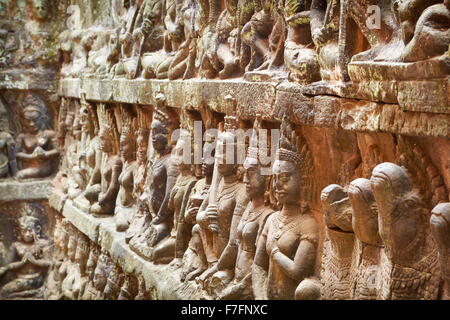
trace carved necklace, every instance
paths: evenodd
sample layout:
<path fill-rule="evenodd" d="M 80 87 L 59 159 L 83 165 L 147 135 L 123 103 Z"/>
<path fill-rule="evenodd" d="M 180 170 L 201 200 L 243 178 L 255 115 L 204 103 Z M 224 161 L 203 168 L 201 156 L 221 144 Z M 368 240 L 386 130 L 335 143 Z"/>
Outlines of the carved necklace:
<path fill-rule="evenodd" d="M 276 230 L 274 236 L 275 239 L 279 240 L 283 233 L 288 232 L 288 231 L 293 229 L 298 226 L 299 222 L 297 220 L 298 217 L 295 215 L 291 217 L 286 217 L 280 214 L 279 214 L 274 217 L 275 228 Z"/>
<path fill-rule="evenodd" d="M 252 206 L 250 210 L 249 210 L 247 215 L 246 215 L 242 218 L 242 222 L 246 224 L 246 223 L 251 222 L 255 220 L 261 216 L 267 209 L 267 208 L 263 206 L 255 209 L 252 204 Z"/>
<path fill-rule="evenodd" d="M 218 202 L 223 198 L 227 196 L 232 195 L 236 190 L 236 186 L 238 186 L 239 182 L 238 180 L 235 181 L 229 184 L 223 184 L 221 188 L 219 189 Z"/>

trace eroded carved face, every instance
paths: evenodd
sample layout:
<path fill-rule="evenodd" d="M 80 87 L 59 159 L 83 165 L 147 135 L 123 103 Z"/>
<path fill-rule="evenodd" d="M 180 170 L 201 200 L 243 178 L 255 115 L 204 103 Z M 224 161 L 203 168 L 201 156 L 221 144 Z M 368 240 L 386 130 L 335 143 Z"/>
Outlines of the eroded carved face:
<path fill-rule="evenodd" d="M 245 173 L 243 182 L 245 183 L 247 195 L 252 199 L 264 197 L 265 191 L 266 191 L 267 183 L 268 176 L 261 175 L 261 169 L 258 163 L 257 159 L 247 158 L 244 163 Z"/>
<path fill-rule="evenodd" d="M 88 133 L 92 131 L 93 125 L 91 121 L 89 112 L 87 108 L 83 106 L 83 107 L 80 108 L 80 115 L 79 120 L 80 118 L 81 128 L 82 132 Z"/>
<path fill-rule="evenodd" d="M 138 163 L 142 164 L 146 162 L 147 157 L 148 145 L 148 133 L 145 132 L 141 130 L 138 133 L 136 142 L 137 144 L 137 151 L 136 155 Z"/>
<path fill-rule="evenodd" d="M 46 19 L 49 12 L 49 7 L 48 0 L 32 0 L 33 5 L 35 9 L 36 15 L 38 19 L 42 20 Z"/>
<path fill-rule="evenodd" d="M 299 171 L 295 164 L 289 161 L 280 160 L 276 160 L 272 168 L 274 183 L 276 197 L 279 203 L 284 206 L 287 205 L 299 205 L 300 185 L 300 180 Z"/>
<path fill-rule="evenodd" d="M 155 150 L 160 153 L 165 151 L 167 149 L 168 143 L 168 131 L 164 124 L 157 120 L 154 120 L 152 124 L 152 145 Z"/>
<path fill-rule="evenodd" d="M 24 112 L 23 117 L 23 122 L 25 131 L 29 133 L 35 134 L 40 131 L 41 127 L 41 115 L 39 111 L 31 107 L 27 107 Z"/>
<path fill-rule="evenodd" d="M 135 150 L 134 142 L 130 136 L 126 134 L 122 134 L 120 137 L 120 151 L 122 159 L 128 160 L 134 158 L 134 154 Z"/>
<path fill-rule="evenodd" d="M 214 167 L 215 145 L 216 144 L 214 138 L 208 137 L 207 137 L 203 147 L 203 154 L 201 171 L 203 176 L 212 176 L 213 174 Z"/>
<path fill-rule="evenodd" d="M 38 233 L 36 229 L 36 226 L 32 223 L 26 223 L 26 222 L 20 224 L 20 237 L 22 241 L 26 243 L 30 243 L 34 242 L 37 237 Z"/>
<path fill-rule="evenodd" d="M 113 151 L 113 147 L 111 139 L 113 138 L 109 135 L 108 136 L 108 132 L 105 128 L 101 128 L 99 132 L 100 143 L 100 147 L 101 151 L 106 152 L 104 153 L 109 153 Z"/>
<path fill-rule="evenodd" d="M 237 157 L 236 152 L 237 154 L 236 146 L 235 137 L 231 132 L 222 133 L 221 138 L 217 144 L 217 151 L 215 156 L 218 163 L 218 171 L 222 176 L 227 177 L 236 174 L 238 166 L 237 165 Z"/>
<path fill-rule="evenodd" d="M 353 209 L 352 224 L 354 232 L 359 240 L 365 243 L 378 246 L 382 244 L 378 231 L 378 212 L 375 200 L 370 185 L 370 180 L 366 179 L 355 179 L 350 185 L 348 191 L 349 198 Z"/>
<path fill-rule="evenodd" d="M 183 139 L 179 139 L 174 149 L 174 154 L 173 152 L 172 158 L 173 164 L 177 166 L 180 171 L 180 172 L 190 170 L 192 165 L 186 162 L 191 159 L 187 157 L 185 157 L 185 152 L 189 152 L 190 151 L 187 145 L 190 142 L 188 142 Z"/>

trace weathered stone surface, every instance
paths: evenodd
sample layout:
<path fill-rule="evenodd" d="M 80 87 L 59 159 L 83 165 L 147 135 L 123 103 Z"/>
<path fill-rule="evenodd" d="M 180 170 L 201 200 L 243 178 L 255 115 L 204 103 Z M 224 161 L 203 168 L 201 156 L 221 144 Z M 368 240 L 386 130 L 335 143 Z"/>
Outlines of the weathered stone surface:
<path fill-rule="evenodd" d="M 41 181 L 35 181 L 21 182 L 13 180 L 8 180 L 6 181 L 0 181 L 0 201 L 6 201 L 4 202 L 15 201 L 27 201 L 48 199 L 49 196 L 52 190 L 51 180 Z"/>

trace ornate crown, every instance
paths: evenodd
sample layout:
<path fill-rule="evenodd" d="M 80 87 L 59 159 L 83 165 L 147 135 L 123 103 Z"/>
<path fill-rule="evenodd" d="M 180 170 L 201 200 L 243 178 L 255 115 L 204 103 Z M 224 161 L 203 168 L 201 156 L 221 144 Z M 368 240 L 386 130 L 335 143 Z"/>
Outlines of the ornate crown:
<path fill-rule="evenodd" d="M 302 158 L 297 148 L 297 144 L 298 138 L 295 132 L 292 127 L 291 123 L 289 122 L 287 114 L 285 114 L 282 121 L 281 126 L 281 134 L 276 155 L 276 159 L 279 160 L 292 162 L 298 165 L 301 163 Z"/>

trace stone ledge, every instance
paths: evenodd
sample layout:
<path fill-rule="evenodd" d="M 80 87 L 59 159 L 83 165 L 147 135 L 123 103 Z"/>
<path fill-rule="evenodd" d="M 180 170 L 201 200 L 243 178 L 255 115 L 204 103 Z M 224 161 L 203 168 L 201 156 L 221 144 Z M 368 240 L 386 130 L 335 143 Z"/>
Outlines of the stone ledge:
<path fill-rule="evenodd" d="M 11 179 L 0 181 L 0 202 L 24 201 L 47 200 L 51 192 L 52 188 L 52 180 L 26 181 L 19 181 Z"/>
<path fill-rule="evenodd" d="M 124 272 L 139 274 L 143 276 L 145 280 L 147 290 L 152 291 L 154 299 L 171 300 L 187 300 L 191 299 L 196 300 L 200 299 L 204 296 L 199 286 L 194 282 L 181 282 L 179 276 L 179 269 L 175 269 L 167 265 L 156 265 L 143 259 L 131 250 L 125 240 L 125 233 L 120 233 L 115 231 L 115 226 L 113 217 L 98 218 L 86 213 L 79 209 L 74 205 L 72 200 L 66 200 L 61 214 L 70 221 L 77 229 L 83 233 L 109 253 L 112 259 L 121 267 Z M 60 213 L 53 205 L 62 203 L 61 194 L 53 192 L 51 196 L 54 200 L 49 204 Z"/>
<path fill-rule="evenodd" d="M 128 103 L 146 105 L 155 105 L 154 97 L 157 92 L 163 92 L 166 96 L 168 104 L 180 108 L 196 109 L 207 104 L 215 112 L 226 113 L 225 97 L 230 94 L 237 99 L 237 114 L 240 119 L 253 119 L 257 113 L 261 114 L 263 119 L 269 121 L 279 121 L 287 109 L 291 107 L 294 112 L 293 121 L 297 124 L 317 127 L 338 128 L 351 131 L 362 132 L 383 132 L 416 136 L 450 137 L 450 114 L 442 113 L 420 112 L 425 110 L 405 110 L 398 104 L 389 104 L 357 99 L 345 98 L 328 93 L 311 96 L 308 88 L 296 84 L 285 82 L 279 84 L 268 82 L 252 82 L 237 80 L 222 81 L 218 80 L 177 80 L 173 81 L 165 80 L 131 80 L 121 79 L 107 80 L 85 79 L 62 79 L 59 84 L 59 95 L 71 98 L 79 98 L 82 91 L 86 92 L 86 99 L 94 101 Z"/>

